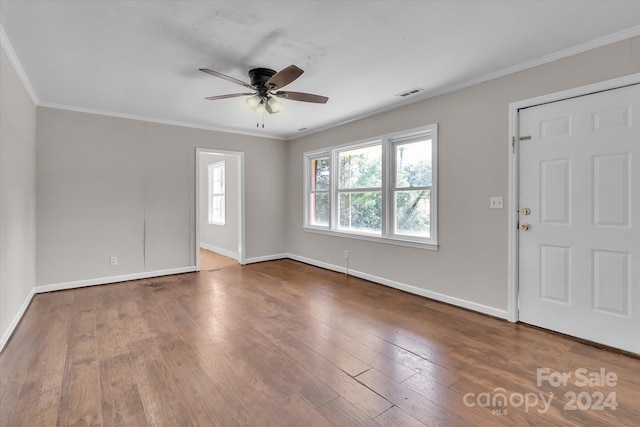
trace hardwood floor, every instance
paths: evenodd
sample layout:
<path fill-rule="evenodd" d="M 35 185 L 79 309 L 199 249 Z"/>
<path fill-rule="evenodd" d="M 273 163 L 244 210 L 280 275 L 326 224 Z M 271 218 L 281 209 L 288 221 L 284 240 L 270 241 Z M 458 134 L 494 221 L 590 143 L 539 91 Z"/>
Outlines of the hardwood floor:
<path fill-rule="evenodd" d="M 288 260 L 284 260 L 37 295 L 0 358 L 0 426 L 201 426 L 330 426 L 606 425 L 635 426 L 640 418 L 640 361 L 527 326 L 502 321 L 354 278 Z M 617 376 L 615 384 L 579 386 L 580 373 L 593 376 L 602 369 Z M 561 372 L 572 373 L 565 386 L 544 380 L 537 386 L 537 368 L 547 368 L 552 380 Z M 614 392 L 618 409 L 588 410 L 587 406 L 605 404 L 604 398 Z M 564 409 L 574 392 L 576 410 Z M 500 393 L 508 400 L 501 407 Z M 546 410 L 541 398 L 551 401 Z"/>
<path fill-rule="evenodd" d="M 231 266 L 235 266 L 239 265 L 238 261 L 232 258 L 224 256 L 220 254 L 201 248 L 200 251 L 200 267 L 201 271 L 205 271 L 227 267 Z"/>

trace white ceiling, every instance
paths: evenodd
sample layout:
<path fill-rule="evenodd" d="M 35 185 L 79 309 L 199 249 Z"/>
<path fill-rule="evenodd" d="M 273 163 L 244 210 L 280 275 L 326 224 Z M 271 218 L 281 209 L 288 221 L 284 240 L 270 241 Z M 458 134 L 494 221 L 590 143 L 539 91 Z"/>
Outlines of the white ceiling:
<path fill-rule="evenodd" d="M 288 139 L 423 99 L 501 73 L 538 63 L 540 58 L 598 40 L 595 44 L 640 33 L 640 1 L 174 1 L 16 1 L 0 0 L 0 22 L 35 92 L 39 103 L 242 133 Z M 329 96 L 327 105 L 282 100 L 282 112 L 264 117 L 265 128 L 256 129 L 256 114 L 245 105 L 243 97 L 209 102 L 203 97 L 245 91 L 241 86 L 198 72 L 197 68 L 209 68 L 248 82 L 247 70 L 257 66 L 280 70 L 293 63 L 306 72 L 285 89 Z M 426 92 L 406 99 L 394 95 L 418 87 Z"/>

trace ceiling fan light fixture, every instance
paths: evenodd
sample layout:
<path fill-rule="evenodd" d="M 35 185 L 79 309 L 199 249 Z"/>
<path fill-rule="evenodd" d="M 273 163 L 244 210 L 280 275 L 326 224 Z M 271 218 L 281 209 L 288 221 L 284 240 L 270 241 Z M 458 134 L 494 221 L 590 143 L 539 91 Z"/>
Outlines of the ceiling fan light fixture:
<path fill-rule="evenodd" d="M 254 95 L 246 99 L 246 103 L 251 109 L 256 110 L 261 101 L 261 99 L 258 95 Z"/>
<path fill-rule="evenodd" d="M 272 97 L 270 97 L 267 101 L 273 113 L 277 113 L 281 110 L 282 104 L 276 99 Z"/>
<path fill-rule="evenodd" d="M 328 97 L 300 92 L 283 91 L 279 90 L 291 83 L 303 74 L 303 70 L 293 64 L 278 72 L 268 68 L 255 68 L 248 71 L 251 84 L 243 81 L 209 69 L 201 68 L 199 70 L 212 76 L 220 78 L 252 90 L 253 92 L 236 93 L 206 97 L 207 100 L 216 100 L 248 96 L 245 101 L 248 107 L 255 111 L 259 115 L 279 113 L 283 106 L 275 97 L 288 99 L 294 101 L 323 104 L 328 101 Z"/>

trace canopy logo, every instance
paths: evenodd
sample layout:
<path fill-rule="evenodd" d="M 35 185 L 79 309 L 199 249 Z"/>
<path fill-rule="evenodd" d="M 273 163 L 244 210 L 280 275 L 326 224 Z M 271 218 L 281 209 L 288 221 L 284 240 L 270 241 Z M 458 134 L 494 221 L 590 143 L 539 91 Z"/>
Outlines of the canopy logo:
<path fill-rule="evenodd" d="M 515 392 L 510 394 L 503 388 L 499 387 L 490 392 L 485 392 L 477 394 L 471 392 L 467 393 L 463 396 L 463 401 L 466 406 L 471 407 L 478 406 L 486 408 L 491 408 L 493 415 L 508 415 L 508 407 L 519 407 L 524 406 L 524 410 L 528 413 L 530 409 L 535 408 L 542 402 L 542 408 L 536 409 L 540 413 L 545 413 L 549 410 L 553 397 L 553 393 L 549 393 L 548 398 L 543 392 L 537 393 L 531 392 L 523 393 Z"/>
<path fill-rule="evenodd" d="M 544 387 L 562 388 L 573 387 L 583 388 L 588 387 L 590 391 L 583 390 L 577 392 L 570 390 L 563 393 L 565 403 L 563 409 L 568 411 L 575 410 L 615 410 L 618 404 L 615 391 L 600 391 L 599 389 L 616 387 L 618 380 L 617 374 L 602 368 L 592 371 L 586 368 L 580 368 L 567 372 L 553 371 L 549 368 L 544 367 L 536 369 L 536 384 L 537 388 Z M 523 407 L 526 413 L 533 409 L 542 414 L 548 411 L 555 396 L 553 392 L 514 392 L 510 393 L 502 387 L 498 387 L 491 392 L 474 393 L 470 392 L 463 395 L 463 401 L 466 407 L 481 407 L 493 410 L 491 415 L 508 415 L 509 408 L 518 408 Z"/>

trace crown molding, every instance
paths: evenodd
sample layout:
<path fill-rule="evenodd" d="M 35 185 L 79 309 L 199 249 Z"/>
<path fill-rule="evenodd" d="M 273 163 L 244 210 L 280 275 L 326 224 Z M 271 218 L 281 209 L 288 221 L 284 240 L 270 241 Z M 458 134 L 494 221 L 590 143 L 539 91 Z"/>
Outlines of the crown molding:
<path fill-rule="evenodd" d="M 31 99 L 33 104 L 37 106 L 39 104 L 39 100 L 12 46 L 6 34 L 2 25 L 0 23 L 0 46 L 7 56 L 11 64 L 23 85 L 26 91 Z"/>
<path fill-rule="evenodd" d="M 301 132 L 288 140 L 295 140 L 316 133 L 334 128 L 363 119 L 427 100 L 442 95 L 460 90 L 492 80 L 539 66 L 576 55 L 591 50 L 621 41 L 640 35 L 640 24 L 639 25 L 596 39 L 531 60 L 471 79 L 462 82 L 449 85 L 433 90 L 425 92 L 401 103 L 388 106 L 355 116 L 339 122 Z"/>
<path fill-rule="evenodd" d="M 640 25 L 596 39 L 540 57 L 475 78 L 460 84 L 447 87 L 440 90 L 431 92 L 431 97 L 450 92 L 492 80 L 549 63 L 570 57 L 591 50 L 621 41 L 640 35 Z"/>
<path fill-rule="evenodd" d="M 636 26 L 531 60 L 468 80 L 426 92 L 402 103 L 388 106 L 332 123 L 292 135 L 266 136 L 258 133 L 226 128 L 205 126 L 189 123 L 93 109 L 44 102 L 40 102 L 1 24 L 0 27 L 0 46 L 5 52 L 32 101 L 37 106 L 136 120 L 219 132 L 236 134 L 275 140 L 293 141 L 320 132 L 335 128 L 350 123 L 427 100 L 442 95 L 542 65 L 640 35 L 640 25 Z"/>
<path fill-rule="evenodd" d="M 230 134 L 250 136 L 263 139 L 267 139 L 279 141 L 286 141 L 286 138 L 275 136 L 267 136 L 259 133 L 242 131 L 242 130 L 200 125 L 185 122 L 175 121 L 144 116 L 95 109 L 58 104 L 46 102 L 39 102 L 38 107 L 50 108 L 89 114 L 94 114 L 103 116 L 119 118 L 160 124 L 204 130 Z"/>

